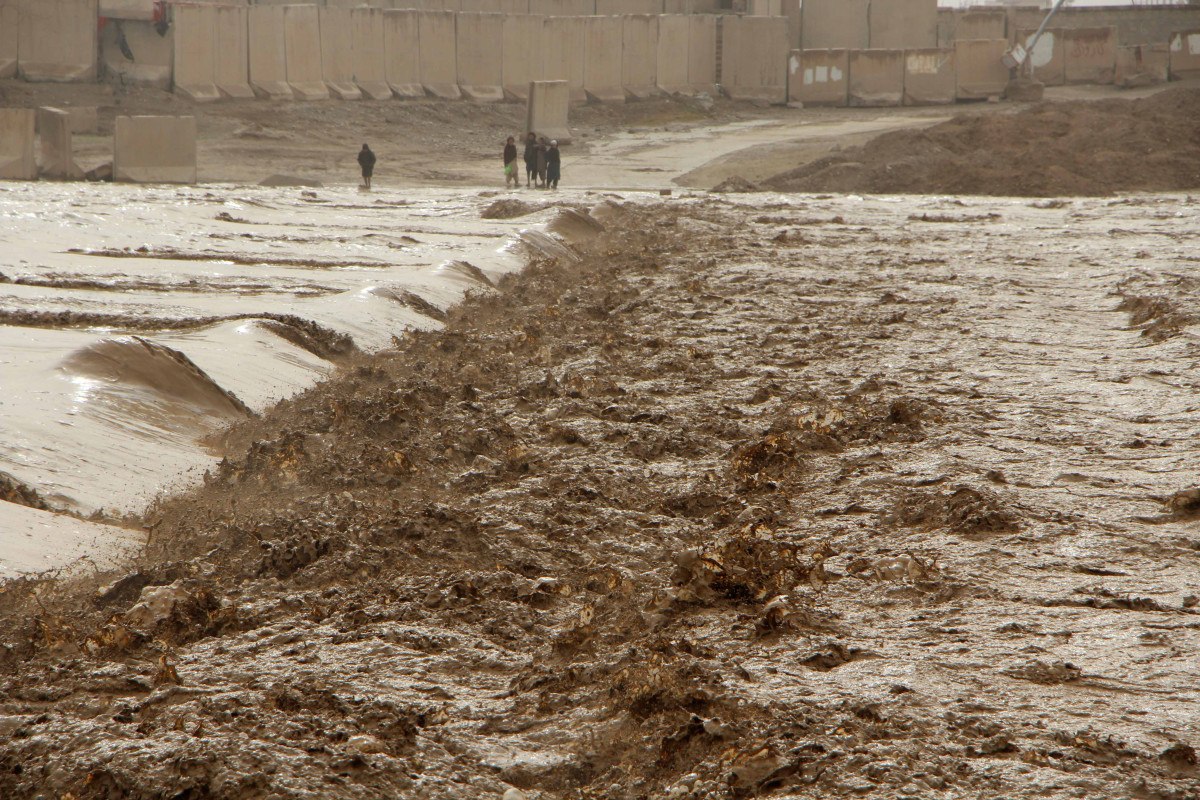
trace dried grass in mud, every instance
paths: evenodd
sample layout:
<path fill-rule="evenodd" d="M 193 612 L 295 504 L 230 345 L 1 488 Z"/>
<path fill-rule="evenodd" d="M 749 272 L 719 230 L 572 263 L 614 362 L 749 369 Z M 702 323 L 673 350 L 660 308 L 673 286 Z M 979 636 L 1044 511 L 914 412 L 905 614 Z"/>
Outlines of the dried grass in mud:
<path fill-rule="evenodd" d="M 1005 393 L 1027 374 L 1017 351 L 1000 358 L 996 382 L 964 379 L 942 357 L 1001 319 L 945 292 L 953 284 L 1004 309 L 1059 270 L 957 273 L 931 225 L 869 226 L 783 203 L 769 215 L 713 198 L 676 206 L 606 207 L 606 232 L 578 213 L 560 224 L 585 240 L 579 260 L 543 261 L 449 314 L 445 332 L 407 334 L 396 351 L 353 363 L 339 378 L 231 430 L 223 444 L 229 456 L 200 489 L 149 510 L 150 549 L 139 567 L 100 585 L 6 584 L 0 655 L 0 796 L 89 798 L 462 797 L 627 798 L 868 797 L 1196 797 L 1194 696 L 1176 667 L 1197 653 L 1196 617 L 1160 586 L 1200 548 L 1132 535 L 1094 543 L 1092 537 L 1138 523 L 1113 516 L 1089 525 L 1071 496 L 1047 491 L 1027 414 L 1039 398 Z M 1141 636 L 1141 653 L 1105 662 L 1115 630 Z M 1111 304 L 1112 277 L 1070 284 Z M 1120 589 L 1144 572 L 1146 603 Z M 1124 510 L 1140 501 L 1113 494 L 1104 501 Z M 1164 503 L 1186 521 L 1189 498 Z M 1096 475 L 1069 484 L 1107 491 Z"/>

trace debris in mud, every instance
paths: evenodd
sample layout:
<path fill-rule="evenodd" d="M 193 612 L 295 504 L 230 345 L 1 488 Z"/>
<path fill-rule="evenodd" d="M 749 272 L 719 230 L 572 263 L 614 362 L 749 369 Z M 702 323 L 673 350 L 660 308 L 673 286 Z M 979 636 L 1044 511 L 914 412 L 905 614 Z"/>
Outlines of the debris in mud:
<path fill-rule="evenodd" d="M 765 191 L 763 187 L 739 176 L 732 176 L 722 181 L 713 187 L 710 191 L 714 193 L 757 193 Z"/>
<path fill-rule="evenodd" d="M 6 473 L 0 471 L 0 502 L 7 502 L 41 510 L 50 510 L 49 506 L 42 498 L 36 490 L 18 481 Z"/>
<path fill-rule="evenodd" d="M 1179 491 L 1170 496 L 1165 503 L 1174 518 L 1186 520 L 1200 517 L 1200 488 L 1193 488 Z"/>
<path fill-rule="evenodd" d="M 534 213 L 548 207 L 548 204 L 540 203 L 529 203 L 521 200 L 510 198 L 505 198 L 494 201 L 480 212 L 480 216 L 484 219 L 514 219 Z"/>
<path fill-rule="evenodd" d="M 887 518 L 889 522 L 902 525 L 946 528 L 958 534 L 968 534 L 1010 532 L 1019 529 L 1019 518 L 1007 508 L 999 496 L 991 491 L 960 485 L 948 493 L 936 492 L 908 491 L 897 500 Z"/>
<path fill-rule="evenodd" d="M 1025 680 L 1045 685 L 1053 685 L 1078 681 L 1082 676 L 1082 669 L 1068 662 L 1046 662 L 1039 660 L 1035 660 L 1023 665 L 1004 670 L 1005 674 Z"/>
<path fill-rule="evenodd" d="M 1200 322 L 1200 317 L 1183 309 L 1178 301 L 1167 297 L 1157 296 L 1126 295 L 1116 310 L 1127 312 L 1130 316 L 1131 327 L 1141 328 L 1143 336 L 1156 340 L 1164 340 L 1180 334 L 1186 328 Z"/>

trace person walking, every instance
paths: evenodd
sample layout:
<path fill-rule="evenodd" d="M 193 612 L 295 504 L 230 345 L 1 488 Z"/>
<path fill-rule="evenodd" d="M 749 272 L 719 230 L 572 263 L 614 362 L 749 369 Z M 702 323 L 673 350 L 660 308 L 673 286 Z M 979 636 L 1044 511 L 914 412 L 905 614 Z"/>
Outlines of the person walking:
<path fill-rule="evenodd" d="M 364 143 L 361 150 L 358 155 L 357 160 L 361 168 L 364 188 L 369 191 L 371 189 L 373 172 L 376 162 L 376 156 L 366 143 Z"/>
<path fill-rule="evenodd" d="M 547 151 L 547 186 L 556 190 L 561 176 L 561 155 L 558 146 L 557 140 L 551 140 L 549 149 Z"/>
<path fill-rule="evenodd" d="M 534 132 L 528 132 L 524 149 L 524 161 L 526 166 L 527 178 L 527 188 L 529 188 L 536 173 L 536 156 L 537 140 Z"/>
<path fill-rule="evenodd" d="M 503 158 L 506 190 L 510 185 L 515 188 L 519 188 L 519 175 L 517 171 L 517 148 L 515 144 L 515 137 L 509 136 L 504 149 Z"/>
<path fill-rule="evenodd" d="M 539 137 L 535 150 L 536 156 L 536 169 L 537 185 L 541 188 L 547 188 L 547 163 L 548 141 L 545 136 Z"/>

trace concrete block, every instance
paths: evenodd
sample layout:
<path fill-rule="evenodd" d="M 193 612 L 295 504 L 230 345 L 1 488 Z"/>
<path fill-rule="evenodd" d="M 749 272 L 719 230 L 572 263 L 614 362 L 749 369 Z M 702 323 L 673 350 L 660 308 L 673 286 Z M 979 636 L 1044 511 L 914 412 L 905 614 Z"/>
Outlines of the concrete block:
<path fill-rule="evenodd" d="M 322 79 L 331 95 L 344 100 L 360 100 L 363 94 L 354 81 L 353 29 L 350 9 L 337 7 L 323 7 L 319 10 L 319 31 L 321 58 Z"/>
<path fill-rule="evenodd" d="M 571 137 L 568 125 L 568 117 L 570 101 L 570 86 L 566 80 L 531 82 L 528 93 L 526 120 L 526 131 L 566 144 L 570 142 Z"/>
<path fill-rule="evenodd" d="M 68 114 L 68 125 L 72 134 L 95 134 L 99 132 L 99 109 L 94 106 L 73 106 L 62 109 Z"/>
<path fill-rule="evenodd" d="M 173 63 L 174 91 L 196 102 L 210 102 L 222 97 L 216 82 L 216 64 L 219 51 L 216 40 L 216 27 L 217 7 L 210 5 L 180 5 L 173 8 L 174 46 Z"/>
<path fill-rule="evenodd" d="M 957 76 L 956 98 L 960 100 L 977 100 L 1003 96 L 1009 80 L 1010 70 L 1002 64 L 1002 59 L 1008 48 L 1008 40 L 958 40 L 955 44 L 955 57 Z"/>
<path fill-rule="evenodd" d="M 97 0 L 18 0 L 18 72 L 26 81 L 56 82 L 91 82 L 97 78 Z"/>
<path fill-rule="evenodd" d="M 258 6 L 250 7 L 248 14 L 248 45 L 249 81 L 256 95 L 272 99 L 292 99 L 293 91 L 288 81 L 285 8 L 281 6 Z"/>
<path fill-rule="evenodd" d="M 1037 41 L 1036 46 L 1030 47 L 1033 42 L 1034 30 L 1027 30 L 1018 31 L 1016 37 L 1025 47 L 1028 52 L 1031 74 L 1034 80 L 1048 86 L 1062 86 L 1065 82 L 1065 72 L 1066 60 L 1063 37 L 1061 29 L 1047 29 Z"/>
<path fill-rule="evenodd" d="M 656 45 L 656 67 L 657 85 L 663 91 L 669 93 L 691 93 L 688 71 L 688 54 L 690 30 L 689 16 L 684 14 L 670 14 L 658 18 L 658 37 Z"/>
<path fill-rule="evenodd" d="M 685 14 L 689 15 L 696 14 L 714 14 L 720 10 L 720 0 L 664 0 L 663 7 L 663 13 L 668 15 Z"/>
<path fill-rule="evenodd" d="M 69 180 L 82 180 L 83 172 L 74 161 L 70 116 L 67 111 L 50 107 L 38 108 L 36 122 L 40 147 L 41 163 L 40 174 L 46 177 Z"/>
<path fill-rule="evenodd" d="M 488 13 L 499 13 L 507 15 L 529 15 L 529 5 L 528 0 L 461 0 L 461 12 Z M 522 92 L 527 92 L 527 86 Z"/>
<path fill-rule="evenodd" d="M 550 17 L 587 16 L 595 15 L 596 11 L 595 0 L 529 0 L 529 14 Z"/>
<path fill-rule="evenodd" d="M 582 102 L 586 100 L 584 89 L 586 34 L 585 23 L 586 17 L 545 17 L 542 41 L 543 75 L 546 80 L 567 80 L 571 102 Z"/>
<path fill-rule="evenodd" d="M 383 10 L 368 8 L 353 8 L 351 12 L 353 70 L 355 83 L 365 97 L 375 100 L 392 99 L 393 93 L 387 79 L 385 40 L 385 19 Z"/>
<path fill-rule="evenodd" d="M 1178 32 L 1171 35 L 1169 42 L 1169 67 L 1171 80 L 1182 80 L 1200 77 L 1200 30 Z"/>
<path fill-rule="evenodd" d="M 544 78 L 542 53 L 544 17 L 530 15 L 506 15 L 502 20 L 502 84 L 505 94 L 512 98 L 523 100 L 527 98 L 529 83 Z"/>
<path fill-rule="evenodd" d="M 140 20 L 111 20 L 100 32 L 100 56 L 104 76 L 110 80 L 117 78 L 124 84 L 135 84 L 171 90 L 173 74 L 173 37 L 160 35 L 153 23 Z"/>
<path fill-rule="evenodd" d="M 154 21 L 154 14 L 155 0 L 99 0 L 98 12 L 100 16 L 115 19 L 146 21 Z"/>
<path fill-rule="evenodd" d="M 913 106 L 951 104 L 956 101 L 957 89 L 957 75 L 954 50 L 948 48 L 911 49 L 905 52 L 904 93 L 904 104 Z"/>
<path fill-rule="evenodd" d="M 870 0 L 805 0 L 801 9 L 801 40 L 803 49 L 865 49 L 870 46 L 868 17 Z"/>
<path fill-rule="evenodd" d="M 726 16 L 722 25 L 722 69 L 720 80 L 722 88 L 731 98 L 786 103 L 788 58 L 788 20 L 783 17 L 746 17 Z"/>
<path fill-rule="evenodd" d="M 977 39 L 1008 39 L 1007 23 L 1009 14 L 1003 10 L 995 11 L 969 11 L 955 14 L 954 39 L 972 40 Z"/>
<path fill-rule="evenodd" d="M 688 77 L 690 86 L 697 92 L 715 93 L 718 80 L 717 56 L 718 16 L 709 14 L 689 16 L 688 67 Z"/>
<path fill-rule="evenodd" d="M 194 117 L 134 116 L 116 118 L 113 166 L 114 180 L 121 182 L 154 183 L 195 183 L 197 175 L 196 122 Z"/>
<path fill-rule="evenodd" d="M 595 0 L 595 14 L 603 16 L 621 15 L 660 15 L 664 13 L 664 0 Z"/>
<path fill-rule="evenodd" d="M 445 99 L 458 99 L 462 96 L 458 84 L 456 45 L 456 14 L 448 11 L 423 11 L 418 13 L 420 81 L 425 91 L 431 95 Z"/>
<path fill-rule="evenodd" d="M 421 81 L 419 25 L 418 16 L 421 12 L 410 10 L 383 11 L 384 52 L 386 80 L 393 93 L 402 98 L 425 97 L 425 91 Z"/>
<path fill-rule="evenodd" d="M 17 74 L 18 54 L 19 10 L 16 4 L 11 2 L 6 4 L 0 4 L 0 79 L 11 78 Z"/>
<path fill-rule="evenodd" d="M 36 114 L 33 109 L 0 108 L 0 180 L 37 180 L 37 168 L 35 158 L 35 136 Z"/>
<path fill-rule="evenodd" d="M 788 102 L 800 102 L 805 106 L 829 106 L 842 107 L 848 105 L 850 51 L 842 49 L 824 50 L 794 50 L 788 58 Z"/>
<path fill-rule="evenodd" d="M 1153 45 L 1136 45 L 1119 47 L 1117 51 L 1116 68 L 1114 81 L 1116 85 L 1126 88 L 1163 83 L 1169 81 L 1169 44 L 1155 44 Z"/>
<path fill-rule="evenodd" d="M 1117 41 L 1117 30 L 1114 26 L 1093 28 L 1064 29 L 1062 33 L 1065 55 L 1065 76 L 1067 84 L 1112 84 L 1114 80 L 1116 61 Z"/>
<path fill-rule="evenodd" d="M 503 15 L 496 13 L 459 13 L 456 18 L 456 43 L 457 73 L 460 90 L 465 97 L 476 102 L 498 102 L 504 100 L 503 77 Z"/>
<path fill-rule="evenodd" d="M 937 0 L 869 0 L 869 48 L 874 49 L 924 49 L 937 47 Z"/>
<path fill-rule="evenodd" d="M 904 94 L 905 59 L 903 50 L 870 49 L 849 52 L 849 65 L 848 105 L 852 107 L 881 107 L 902 105 Z"/>
<path fill-rule="evenodd" d="M 593 16 L 584 18 L 585 42 L 584 88 L 589 102 L 610 103 L 621 103 L 626 100 L 622 85 L 622 21 L 620 17 L 607 17 Z"/>
<path fill-rule="evenodd" d="M 321 33 L 319 7 L 314 5 L 288 5 L 284 7 L 284 26 L 287 81 L 296 100 L 314 100 L 329 99 L 330 93 L 323 76 Z"/>
<path fill-rule="evenodd" d="M 223 96 L 234 99 L 251 99 L 256 96 L 249 79 L 249 50 L 248 7 L 216 6 L 215 28 L 216 50 L 220 57 L 216 59 L 215 80 L 218 88 Z"/>
<path fill-rule="evenodd" d="M 641 99 L 658 94 L 658 60 L 659 16 L 641 15 L 622 16 L 622 41 L 621 78 L 622 86 L 627 95 L 634 98 Z"/>

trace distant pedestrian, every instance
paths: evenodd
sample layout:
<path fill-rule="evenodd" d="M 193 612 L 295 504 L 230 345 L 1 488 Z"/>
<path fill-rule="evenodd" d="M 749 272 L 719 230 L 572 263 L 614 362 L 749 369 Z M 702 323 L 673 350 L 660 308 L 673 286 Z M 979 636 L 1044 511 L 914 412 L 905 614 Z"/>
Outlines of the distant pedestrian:
<path fill-rule="evenodd" d="M 557 140 L 552 140 L 547 151 L 547 187 L 557 189 L 561 173 L 561 157 Z"/>
<path fill-rule="evenodd" d="M 357 160 L 361 168 L 364 188 L 369 191 L 371 189 L 373 172 L 376 162 L 376 156 L 366 143 L 364 143 L 361 150 L 358 155 Z"/>
<path fill-rule="evenodd" d="M 535 149 L 536 157 L 536 173 L 539 187 L 543 188 L 547 188 L 547 154 L 549 147 L 547 138 L 543 136 L 539 138 Z"/>
<path fill-rule="evenodd" d="M 527 188 L 529 188 L 536 174 L 536 156 L 537 140 L 534 132 L 528 132 L 524 149 L 524 161 L 526 166 L 527 178 Z"/>
<path fill-rule="evenodd" d="M 510 185 L 519 189 L 519 174 L 517 171 L 517 148 L 515 144 L 515 137 L 509 136 L 504 149 L 503 158 L 506 186 L 506 190 Z"/>

